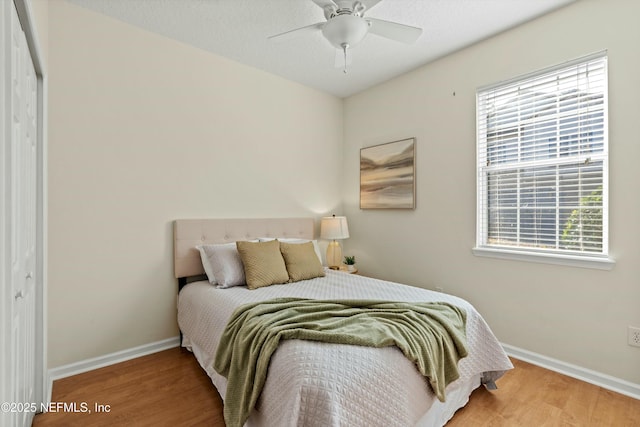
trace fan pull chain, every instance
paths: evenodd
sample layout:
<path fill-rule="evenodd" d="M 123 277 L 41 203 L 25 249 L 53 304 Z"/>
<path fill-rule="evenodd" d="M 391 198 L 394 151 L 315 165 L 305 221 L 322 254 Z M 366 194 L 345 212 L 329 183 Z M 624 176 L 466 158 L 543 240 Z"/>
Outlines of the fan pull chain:
<path fill-rule="evenodd" d="M 345 43 L 344 43 L 340 46 L 342 46 L 344 54 L 344 66 L 343 73 L 346 74 L 347 74 L 347 49 L 349 48 L 349 44 Z"/>

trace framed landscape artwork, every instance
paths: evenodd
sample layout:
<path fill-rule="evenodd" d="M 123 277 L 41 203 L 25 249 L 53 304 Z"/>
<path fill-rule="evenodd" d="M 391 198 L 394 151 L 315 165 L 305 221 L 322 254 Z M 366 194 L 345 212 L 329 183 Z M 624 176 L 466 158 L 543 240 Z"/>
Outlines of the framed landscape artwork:
<path fill-rule="evenodd" d="M 360 152 L 360 209 L 415 209 L 415 137 L 402 140 L 364 148 Z"/>

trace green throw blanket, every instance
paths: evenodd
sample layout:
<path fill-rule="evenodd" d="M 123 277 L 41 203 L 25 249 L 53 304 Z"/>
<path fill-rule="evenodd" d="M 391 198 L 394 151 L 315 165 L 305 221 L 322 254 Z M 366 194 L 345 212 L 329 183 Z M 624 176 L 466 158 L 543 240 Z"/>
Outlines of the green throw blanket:
<path fill-rule="evenodd" d="M 228 379 L 224 408 L 224 414 L 227 427 L 242 426 L 259 397 L 266 379 L 270 359 L 281 339 L 297 339 L 376 347 L 397 346 L 429 381 L 438 399 L 444 402 L 446 386 L 459 377 L 457 362 L 467 355 L 465 330 L 466 312 L 458 307 L 445 303 L 414 303 L 346 300 L 330 301 L 289 298 L 280 298 L 264 302 L 243 305 L 234 312 L 223 334 L 214 362 L 215 370 Z"/>

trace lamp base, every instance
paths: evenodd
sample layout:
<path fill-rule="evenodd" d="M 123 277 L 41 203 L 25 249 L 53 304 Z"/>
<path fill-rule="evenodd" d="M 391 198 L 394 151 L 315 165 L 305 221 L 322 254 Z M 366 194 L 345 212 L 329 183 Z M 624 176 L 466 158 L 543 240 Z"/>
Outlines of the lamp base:
<path fill-rule="evenodd" d="M 336 240 L 332 240 L 334 241 L 330 242 L 327 248 L 326 258 L 328 267 L 331 269 L 339 269 L 342 259 L 342 252 L 340 244 Z"/>

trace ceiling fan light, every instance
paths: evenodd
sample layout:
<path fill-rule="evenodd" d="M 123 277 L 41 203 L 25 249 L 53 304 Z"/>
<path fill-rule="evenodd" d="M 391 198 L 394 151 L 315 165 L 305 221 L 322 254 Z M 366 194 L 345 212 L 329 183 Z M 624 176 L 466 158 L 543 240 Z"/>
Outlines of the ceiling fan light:
<path fill-rule="evenodd" d="M 342 49 L 342 45 L 347 45 L 351 48 L 360 42 L 366 35 L 368 31 L 368 23 L 363 18 L 347 14 L 334 17 L 326 23 L 322 31 L 325 37 L 335 48 Z"/>

